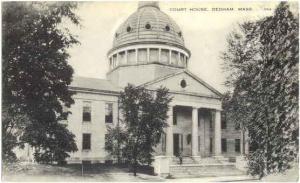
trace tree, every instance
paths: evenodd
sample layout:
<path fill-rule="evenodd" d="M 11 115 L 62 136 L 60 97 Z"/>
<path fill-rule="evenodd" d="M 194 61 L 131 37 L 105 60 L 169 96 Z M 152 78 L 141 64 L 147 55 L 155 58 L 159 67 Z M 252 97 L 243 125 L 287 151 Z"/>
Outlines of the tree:
<path fill-rule="evenodd" d="M 62 2 L 58 3 L 50 2 L 4 2 L 2 16 L 3 23 L 2 56 L 2 76 L 3 92 L 2 109 L 6 111 L 2 124 L 3 130 L 3 137 L 10 137 L 10 141 L 14 144 L 9 146 L 5 138 L 2 149 L 6 149 L 3 153 L 3 157 L 9 156 L 12 152 L 12 148 L 23 143 L 27 143 L 35 148 L 35 159 L 40 162 L 50 162 L 54 161 L 61 162 L 69 155 L 65 153 L 77 150 L 73 134 L 66 129 L 65 125 L 58 121 L 65 119 L 69 113 L 62 108 L 69 107 L 75 101 L 70 97 L 74 94 L 67 88 L 72 80 L 73 69 L 67 62 L 69 55 L 66 50 L 73 45 L 79 43 L 76 39 L 61 23 L 70 22 L 79 26 L 79 19 L 73 12 L 76 4 L 68 2 Z M 20 133 L 11 133 L 18 129 Z M 18 120 L 15 119 L 16 115 L 20 117 Z"/>
<path fill-rule="evenodd" d="M 167 88 L 160 88 L 155 91 L 150 91 L 143 87 L 135 87 L 132 85 L 128 85 L 120 95 L 120 107 L 123 119 L 118 126 L 109 130 L 107 150 L 115 157 L 120 157 L 131 165 L 135 176 L 136 176 L 137 166 L 140 164 L 145 164 L 150 165 L 153 161 L 153 156 L 154 148 L 159 142 L 163 132 L 163 128 L 167 126 L 166 119 L 168 118 L 167 113 L 169 106 L 168 106 L 172 99 L 169 95 Z"/>
<path fill-rule="evenodd" d="M 298 131 L 299 127 L 298 120 L 298 70 L 299 50 L 298 19 L 289 10 L 289 6 L 287 2 L 281 2 L 276 9 L 273 16 L 267 17 L 255 22 L 246 22 L 240 25 L 240 29 L 231 33 L 228 39 L 228 49 L 222 56 L 225 62 L 225 69 L 230 72 L 227 82 L 228 86 L 232 87 L 233 91 L 230 97 L 228 111 L 230 111 L 232 120 L 240 124 L 249 131 L 250 144 L 249 165 L 249 170 L 252 175 L 257 175 L 261 178 L 271 173 L 282 172 L 290 167 L 290 162 L 294 160 L 298 155 Z"/>

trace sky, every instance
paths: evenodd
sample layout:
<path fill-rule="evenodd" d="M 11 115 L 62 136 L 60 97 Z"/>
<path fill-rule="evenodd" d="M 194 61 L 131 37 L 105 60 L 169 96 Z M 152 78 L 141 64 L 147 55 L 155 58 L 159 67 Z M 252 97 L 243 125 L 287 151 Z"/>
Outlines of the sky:
<path fill-rule="evenodd" d="M 195 2 L 168 2 L 159 2 L 160 9 L 174 19 L 181 28 L 185 42 L 185 45 L 191 52 L 188 69 L 213 87 L 221 92 L 228 90 L 224 85 L 226 74 L 222 69 L 222 60 L 219 55 L 226 50 L 226 39 L 229 33 L 235 29 L 238 24 L 250 20 L 257 20 L 267 16 L 272 15 L 274 10 L 278 3 L 273 1 L 253 2 Z M 69 51 L 71 56 L 69 60 L 70 65 L 74 68 L 75 76 L 79 76 L 97 78 L 105 78 L 108 71 L 108 64 L 107 53 L 112 47 L 113 39 L 115 32 L 119 25 L 123 22 L 133 13 L 137 10 L 138 2 L 133 1 L 129 2 L 80 2 L 76 13 L 81 19 L 81 27 L 69 26 L 71 32 L 77 36 L 81 44 L 73 47 Z M 222 11 L 213 11 L 213 8 L 222 8 Z M 226 11 L 225 8 L 233 8 L 233 11 Z M 186 8 L 185 11 L 178 11 L 180 8 Z M 208 11 L 196 11 L 204 8 Z M 238 8 L 244 8 L 244 10 L 238 10 Z"/>

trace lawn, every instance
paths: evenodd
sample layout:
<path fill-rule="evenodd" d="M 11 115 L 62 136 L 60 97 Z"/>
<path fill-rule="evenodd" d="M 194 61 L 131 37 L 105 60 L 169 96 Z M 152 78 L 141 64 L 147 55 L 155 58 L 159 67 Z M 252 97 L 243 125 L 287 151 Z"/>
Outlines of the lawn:
<path fill-rule="evenodd" d="M 130 172 L 127 166 L 99 164 L 85 165 L 83 167 L 79 164 L 61 166 L 51 165 L 34 164 L 26 163 L 14 163 L 16 164 L 3 165 L 2 180 L 5 181 L 69 181 L 124 181 L 128 182 L 131 181 L 164 181 L 160 177 L 152 175 L 151 176 L 152 172 L 150 168 L 144 167 L 139 168 L 138 174 L 135 178 L 132 172 Z"/>

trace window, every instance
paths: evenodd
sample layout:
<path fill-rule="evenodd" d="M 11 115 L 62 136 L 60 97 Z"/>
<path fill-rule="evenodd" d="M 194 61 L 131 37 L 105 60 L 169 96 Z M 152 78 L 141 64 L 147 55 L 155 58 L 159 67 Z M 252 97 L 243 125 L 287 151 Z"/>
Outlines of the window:
<path fill-rule="evenodd" d="M 183 88 L 185 88 L 187 85 L 186 81 L 183 79 L 182 79 L 180 83 L 180 86 Z"/>
<path fill-rule="evenodd" d="M 170 29 L 169 25 L 166 25 L 165 29 L 166 31 L 170 31 Z"/>
<path fill-rule="evenodd" d="M 182 32 L 178 32 L 178 36 L 181 37 L 182 37 Z"/>
<path fill-rule="evenodd" d="M 83 134 L 82 145 L 82 150 L 90 150 L 91 148 L 91 134 Z"/>
<path fill-rule="evenodd" d="M 105 123 L 112 123 L 113 121 L 113 104 L 111 103 L 105 103 Z"/>
<path fill-rule="evenodd" d="M 183 66 L 185 66 L 185 62 L 184 55 L 182 54 L 180 54 L 180 64 L 178 65 Z"/>
<path fill-rule="evenodd" d="M 132 29 L 129 25 L 126 30 L 128 31 L 126 32 L 130 32 Z"/>
<path fill-rule="evenodd" d="M 164 133 L 162 133 L 161 138 L 162 148 L 162 152 L 166 152 L 166 134 Z"/>
<path fill-rule="evenodd" d="M 221 115 L 221 129 L 226 129 L 227 128 L 226 115 L 227 114 L 223 113 Z"/>
<path fill-rule="evenodd" d="M 176 65 L 177 67 L 179 60 L 178 52 L 174 51 L 171 51 L 171 63 L 172 65 Z"/>
<path fill-rule="evenodd" d="M 136 55 L 135 50 L 128 50 L 127 55 L 127 60 L 129 64 L 137 63 L 136 62 Z"/>
<path fill-rule="evenodd" d="M 119 63 L 120 65 L 125 64 L 126 64 L 125 53 L 126 52 L 120 52 L 118 57 L 119 61 Z"/>
<path fill-rule="evenodd" d="M 138 62 L 141 63 L 146 63 L 147 61 L 147 49 L 138 49 Z"/>
<path fill-rule="evenodd" d="M 83 119 L 82 117 L 83 122 L 91 122 L 91 102 L 83 102 Z"/>
<path fill-rule="evenodd" d="M 148 22 L 145 26 L 146 29 L 151 29 L 151 26 Z"/>
<path fill-rule="evenodd" d="M 109 60 L 111 61 L 109 61 L 110 63 L 110 69 L 114 68 L 112 66 L 112 59 L 111 56 Z"/>
<path fill-rule="evenodd" d="M 235 152 L 240 153 L 240 139 L 235 139 Z"/>
<path fill-rule="evenodd" d="M 158 59 L 159 54 L 159 50 L 157 49 L 152 48 L 154 49 L 152 49 L 151 47 L 150 51 L 150 55 L 149 56 L 150 62 L 158 62 L 159 58 Z"/>
<path fill-rule="evenodd" d="M 173 108 L 173 125 L 177 125 L 177 115 L 176 110 L 177 109 Z"/>
<path fill-rule="evenodd" d="M 188 146 L 191 142 L 191 134 L 188 134 L 187 137 L 187 144 Z"/>
<path fill-rule="evenodd" d="M 227 139 L 222 138 L 221 141 L 221 146 L 222 152 L 227 152 Z"/>
<path fill-rule="evenodd" d="M 161 58 L 160 58 L 162 63 L 169 63 L 169 50 L 165 49 L 162 49 L 161 52 Z"/>
<path fill-rule="evenodd" d="M 117 55 L 115 55 L 117 54 L 113 55 L 113 67 L 114 69 L 117 65 Z"/>
<path fill-rule="evenodd" d="M 109 138 L 108 134 L 105 134 L 105 150 L 112 150 L 112 147 L 109 142 Z"/>

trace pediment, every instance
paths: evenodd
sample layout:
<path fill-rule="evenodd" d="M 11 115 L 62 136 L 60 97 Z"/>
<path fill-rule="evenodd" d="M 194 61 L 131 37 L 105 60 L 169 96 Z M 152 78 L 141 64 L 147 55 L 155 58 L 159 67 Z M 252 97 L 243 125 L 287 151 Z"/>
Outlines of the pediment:
<path fill-rule="evenodd" d="M 168 88 L 171 92 L 179 93 L 184 94 L 191 94 L 195 95 L 211 97 L 216 98 L 221 98 L 222 94 L 205 82 L 190 72 L 185 70 L 177 73 L 172 74 L 159 78 L 156 79 L 147 83 L 143 84 L 146 88 L 153 89 L 159 88 L 161 86 Z"/>

